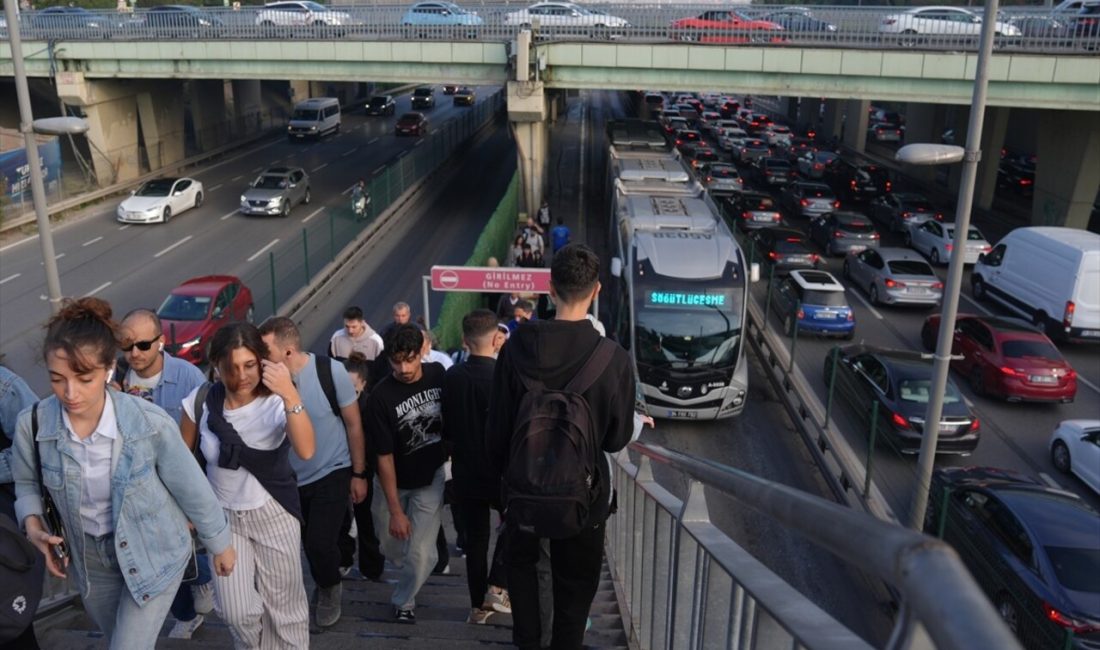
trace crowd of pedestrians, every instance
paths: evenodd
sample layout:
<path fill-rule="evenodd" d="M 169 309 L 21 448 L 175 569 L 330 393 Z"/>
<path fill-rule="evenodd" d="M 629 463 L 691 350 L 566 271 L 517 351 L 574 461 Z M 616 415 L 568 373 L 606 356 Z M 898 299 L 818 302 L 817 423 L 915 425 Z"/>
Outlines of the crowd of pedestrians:
<path fill-rule="evenodd" d="M 514 644 L 521 648 L 580 648 L 603 562 L 604 521 L 614 509 L 609 456 L 637 436 L 646 419 L 634 412 L 635 381 L 627 352 L 607 339 L 588 313 L 599 288 L 599 259 L 590 249 L 552 236 L 551 293 L 553 316 L 525 296 L 503 295 L 491 309 L 475 309 L 462 319 L 463 348 L 457 362 L 435 347 L 430 330 L 414 321 L 408 303 L 394 305 L 393 320 L 376 333 L 358 306 L 348 308 L 323 357 L 304 351 L 299 328 L 290 318 L 272 317 L 258 327 L 241 321 L 220 327 L 209 344 L 209 375 L 167 353 L 160 319 L 149 309 L 135 309 L 116 324 L 109 304 L 94 297 L 68 301 L 47 326 L 43 352 L 52 394 L 40 401 L 19 377 L 0 365 L 0 525 L 8 518 L 21 527 L 47 572 L 61 578 L 71 573 L 89 616 L 117 649 L 152 648 L 169 611 L 175 621 L 168 636 L 189 639 L 213 610 L 228 625 L 236 648 L 308 648 L 311 620 L 323 629 L 341 620 L 342 581 L 356 568 L 361 579 L 380 580 L 387 563 L 397 576 L 390 599 L 394 622 L 415 624 L 418 592 L 432 572 L 450 572 L 442 509 L 449 502 L 466 567 L 471 624 L 483 624 L 497 613 L 512 613 Z M 0 647 L 37 648 L 32 626 L 17 638 L 0 636 Z M 307 595 L 302 557 L 316 587 Z M 540 570 L 549 573 L 550 585 L 540 584 Z"/>

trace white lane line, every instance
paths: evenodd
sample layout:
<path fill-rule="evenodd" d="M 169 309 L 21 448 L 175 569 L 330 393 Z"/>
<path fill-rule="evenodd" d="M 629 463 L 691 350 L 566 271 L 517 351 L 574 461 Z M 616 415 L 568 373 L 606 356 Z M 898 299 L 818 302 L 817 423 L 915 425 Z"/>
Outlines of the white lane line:
<path fill-rule="evenodd" d="M 130 226 L 130 224 L 126 224 L 128 225 L 125 225 L 118 227 L 118 230 L 121 231 L 129 228 Z"/>
<path fill-rule="evenodd" d="M 231 179 L 231 182 L 235 182 L 239 180 L 243 177 L 243 174 L 241 174 Z"/>
<path fill-rule="evenodd" d="M 372 175 L 376 174 L 383 170 L 385 167 L 385 165 L 381 165 L 372 171 Z"/>
<path fill-rule="evenodd" d="M 252 170 L 252 173 L 257 173 L 263 170 L 264 169 L 261 165 L 261 167 L 258 167 Z"/>
<path fill-rule="evenodd" d="M 345 157 L 354 153 L 358 150 L 358 147 L 355 147 L 341 154 L 341 157 Z"/>
<path fill-rule="evenodd" d="M 856 297 L 876 318 L 882 320 L 883 318 L 882 314 L 875 309 L 862 295 L 859 290 L 852 287 L 849 292 Z"/>
<path fill-rule="evenodd" d="M 165 248 L 154 255 L 154 258 L 158 258 L 174 249 L 192 239 L 192 235 L 188 235 L 175 243 Z"/>
<path fill-rule="evenodd" d="M 324 163 L 310 170 L 314 173 L 315 173 L 323 169 L 328 166 L 328 163 Z"/>
<path fill-rule="evenodd" d="M 964 294 L 960 294 L 961 298 L 981 312 L 988 316 L 993 317 L 996 315 L 993 312 L 974 299 Z"/>
<path fill-rule="evenodd" d="M 223 186 L 223 184 L 219 184 L 212 187 L 208 190 L 206 191 L 211 192 L 215 191 Z"/>
<path fill-rule="evenodd" d="M 85 295 L 85 297 L 92 296 L 96 294 L 104 289 L 108 287 L 112 284 L 112 281 L 108 281 L 92 290 Z"/>
<path fill-rule="evenodd" d="M 422 138 L 418 140 L 417 141 L 413 146 L 418 146 L 423 142 L 423 138 Z"/>
<path fill-rule="evenodd" d="M 55 260 L 57 260 L 62 258 L 66 256 L 66 253 L 63 252 L 55 255 Z M 39 262 L 40 266 L 44 266 L 44 262 Z"/>
<path fill-rule="evenodd" d="M 376 137 L 367 142 L 367 145 L 371 145 L 379 141 L 380 138 Z"/>
<path fill-rule="evenodd" d="M 320 207 L 314 211 L 306 217 L 302 219 L 301 223 L 306 223 L 314 217 L 325 209 L 324 207 Z"/>
<path fill-rule="evenodd" d="M 21 276 L 21 273 L 16 273 L 12 275 L 2 279 L 0 279 L 0 285 L 2 285 Z"/>
<path fill-rule="evenodd" d="M 99 237 L 94 238 L 82 244 L 82 247 L 86 247 L 100 241 L 105 238 L 103 236 L 99 236 Z"/>
<path fill-rule="evenodd" d="M 348 194 L 356 187 L 357 183 L 350 186 L 346 189 L 341 192 L 342 195 L 346 195 Z"/>
<path fill-rule="evenodd" d="M 278 238 L 276 238 L 255 253 L 246 260 L 246 262 L 251 262 L 277 244 L 281 240 Z"/>
<path fill-rule="evenodd" d="M 1078 374 L 1077 378 L 1079 383 L 1081 383 L 1093 390 L 1095 392 L 1100 393 L 1100 389 L 1097 385 L 1085 378 Z"/>
<path fill-rule="evenodd" d="M 1040 472 L 1039 476 L 1043 482 L 1044 482 L 1049 486 L 1056 489 L 1064 489 L 1059 483 L 1045 472 Z"/>
<path fill-rule="evenodd" d="M 220 220 L 226 220 L 235 215 L 239 211 L 235 210 L 229 213 L 228 213 L 220 218 Z"/>

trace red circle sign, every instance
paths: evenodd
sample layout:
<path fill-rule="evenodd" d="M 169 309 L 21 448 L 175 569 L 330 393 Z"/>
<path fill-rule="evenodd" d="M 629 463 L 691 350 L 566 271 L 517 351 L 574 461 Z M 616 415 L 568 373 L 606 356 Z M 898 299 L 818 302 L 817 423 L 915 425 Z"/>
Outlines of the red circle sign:
<path fill-rule="evenodd" d="M 448 289 L 458 286 L 459 282 L 459 277 L 456 271 L 450 270 L 445 270 L 440 272 L 439 278 L 439 282 L 442 287 Z"/>

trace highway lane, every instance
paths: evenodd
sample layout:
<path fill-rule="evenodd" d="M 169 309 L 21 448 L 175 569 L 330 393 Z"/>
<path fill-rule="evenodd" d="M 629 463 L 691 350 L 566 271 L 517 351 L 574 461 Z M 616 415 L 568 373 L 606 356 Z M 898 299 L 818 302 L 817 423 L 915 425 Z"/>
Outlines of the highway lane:
<path fill-rule="evenodd" d="M 268 260 L 257 253 L 276 240 L 287 241 L 298 236 L 305 220 L 326 218 L 325 211 L 346 212 L 348 198 L 343 193 L 360 177 L 369 178 L 372 172 L 423 139 L 393 137 L 393 118 L 365 118 L 360 110 L 344 114 L 342 132 L 316 143 L 292 143 L 281 137 L 257 145 L 222 162 L 203 167 L 190 174 L 205 184 L 206 200 L 200 208 L 187 211 L 163 225 L 122 225 L 113 220 L 117 201 L 108 202 L 92 216 L 56 229 L 54 238 L 64 295 L 98 295 L 110 300 L 120 314 L 135 306 L 157 307 L 170 289 L 186 278 L 209 273 L 228 273 L 244 277 Z M 47 316 L 44 276 L 36 237 L 1 248 L 0 287 L 0 347 L 7 356 L 6 363 L 32 380 L 32 387 L 43 392 L 46 384 L 40 373 L 26 372 L 37 364 L 40 324 Z M 275 164 L 302 166 L 311 176 L 312 204 L 297 206 L 288 219 L 247 217 L 236 213 L 241 192 L 260 170 Z M 432 130 L 436 132 L 445 121 L 470 109 L 454 107 L 440 92 L 436 109 L 428 112 Z M 397 114 L 408 108 L 408 94 L 399 98 Z M 492 89 L 478 89 L 481 102 Z"/>

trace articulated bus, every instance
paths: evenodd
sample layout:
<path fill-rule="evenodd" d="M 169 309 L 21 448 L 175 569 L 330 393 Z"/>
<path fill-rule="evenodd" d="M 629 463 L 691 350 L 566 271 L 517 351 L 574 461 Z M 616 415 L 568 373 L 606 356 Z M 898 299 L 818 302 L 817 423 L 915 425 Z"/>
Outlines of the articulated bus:
<path fill-rule="evenodd" d="M 678 419 L 714 419 L 734 417 L 743 411 L 748 389 L 747 362 L 745 358 L 745 323 L 749 284 L 760 271 L 750 266 L 713 202 L 704 194 L 651 194 L 623 192 L 621 184 L 614 193 L 612 218 L 615 225 L 616 256 L 612 261 L 611 323 L 608 329 L 631 354 L 648 412 L 655 417 Z"/>

